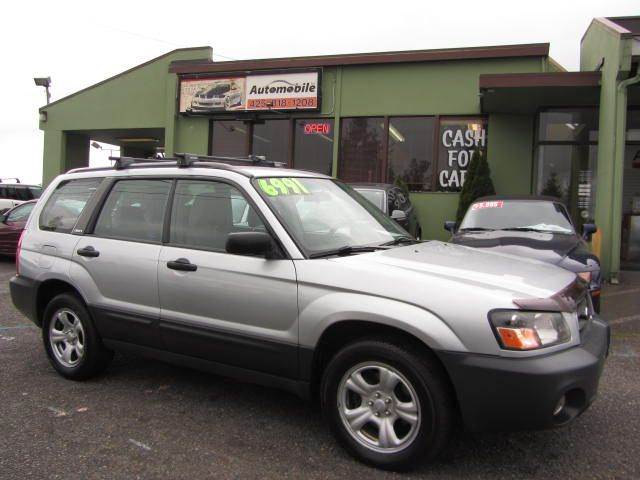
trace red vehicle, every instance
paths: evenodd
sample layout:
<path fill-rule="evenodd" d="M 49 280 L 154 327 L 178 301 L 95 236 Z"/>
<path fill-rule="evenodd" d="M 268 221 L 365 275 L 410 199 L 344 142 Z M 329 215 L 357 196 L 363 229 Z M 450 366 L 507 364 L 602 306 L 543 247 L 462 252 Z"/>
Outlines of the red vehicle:
<path fill-rule="evenodd" d="M 23 203 L 7 211 L 0 216 L 0 255 L 15 255 L 20 236 L 26 224 L 30 214 L 33 208 L 36 204 L 36 200 L 31 200 Z"/>

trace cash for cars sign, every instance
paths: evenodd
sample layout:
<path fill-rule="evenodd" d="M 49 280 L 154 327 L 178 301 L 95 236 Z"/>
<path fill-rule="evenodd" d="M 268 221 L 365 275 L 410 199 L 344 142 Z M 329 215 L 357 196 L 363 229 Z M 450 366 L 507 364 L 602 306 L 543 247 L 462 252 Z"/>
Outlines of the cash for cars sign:
<path fill-rule="evenodd" d="M 471 123 L 457 122 L 455 124 L 443 125 L 440 134 L 440 156 L 438 178 L 438 189 L 442 191 L 459 191 L 464 183 L 468 167 L 475 149 L 484 149 L 486 145 L 486 124 L 478 122 Z"/>
<path fill-rule="evenodd" d="M 319 71 L 308 71 L 305 72 L 251 75 L 229 77 L 195 78 L 182 78 L 180 84 L 179 112 L 183 113 L 196 114 L 221 113 L 229 111 L 292 110 L 317 110 L 319 106 Z"/>

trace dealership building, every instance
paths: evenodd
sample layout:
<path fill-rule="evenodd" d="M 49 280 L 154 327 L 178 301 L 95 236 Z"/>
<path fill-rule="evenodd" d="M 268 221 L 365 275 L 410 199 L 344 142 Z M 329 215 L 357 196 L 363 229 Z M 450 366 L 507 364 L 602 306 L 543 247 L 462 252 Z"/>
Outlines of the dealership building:
<path fill-rule="evenodd" d="M 606 276 L 615 279 L 621 269 L 640 268 L 640 17 L 594 18 L 580 42 L 580 72 L 569 72 L 549 57 L 549 44 L 534 44 L 213 62 L 211 47 L 177 49 L 40 108 L 40 127 L 44 132 L 44 184 L 61 172 L 88 164 L 92 141 L 120 145 L 122 155 L 150 157 L 160 151 L 231 156 L 262 155 L 295 168 L 331 174 L 347 182 L 393 182 L 408 187 L 422 227 L 422 238 L 447 239 L 442 222 L 455 218 L 460 190 L 471 155 L 478 149 L 485 150 L 498 194 L 553 194 L 564 199 L 577 225 L 594 221 L 599 228 L 591 247 L 600 254 Z"/>

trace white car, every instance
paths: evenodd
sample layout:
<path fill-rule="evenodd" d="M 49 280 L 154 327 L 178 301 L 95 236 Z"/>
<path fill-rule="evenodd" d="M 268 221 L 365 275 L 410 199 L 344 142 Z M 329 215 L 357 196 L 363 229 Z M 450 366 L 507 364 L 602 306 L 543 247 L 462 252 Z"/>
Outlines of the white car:
<path fill-rule="evenodd" d="M 0 214 L 28 200 L 38 199 L 42 192 L 42 187 L 38 185 L 29 185 L 18 183 L 6 184 L 0 178 Z"/>
<path fill-rule="evenodd" d="M 217 83 L 210 88 L 206 88 L 195 94 L 191 104 L 190 110 L 196 112 L 214 110 L 229 110 L 238 105 L 242 102 L 242 91 L 234 85 L 230 83 Z"/>

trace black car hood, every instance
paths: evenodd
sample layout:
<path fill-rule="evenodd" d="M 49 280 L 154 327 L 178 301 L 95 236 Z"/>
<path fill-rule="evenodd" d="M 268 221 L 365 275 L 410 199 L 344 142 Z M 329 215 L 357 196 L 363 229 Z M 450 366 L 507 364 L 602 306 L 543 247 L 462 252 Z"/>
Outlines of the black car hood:
<path fill-rule="evenodd" d="M 498 231 L 482 232 L 459 232 L 454 235 L 451 241 L 458 244 L 476 248 L 488 249 L 499 252 L 533 259 L 560 266 L 574 272 L 590 270 L 599 268 L 597 257 L 590 252 L 588 246 L 581 237 L 575 234 L 566 234 L 535 232 Z"/>

